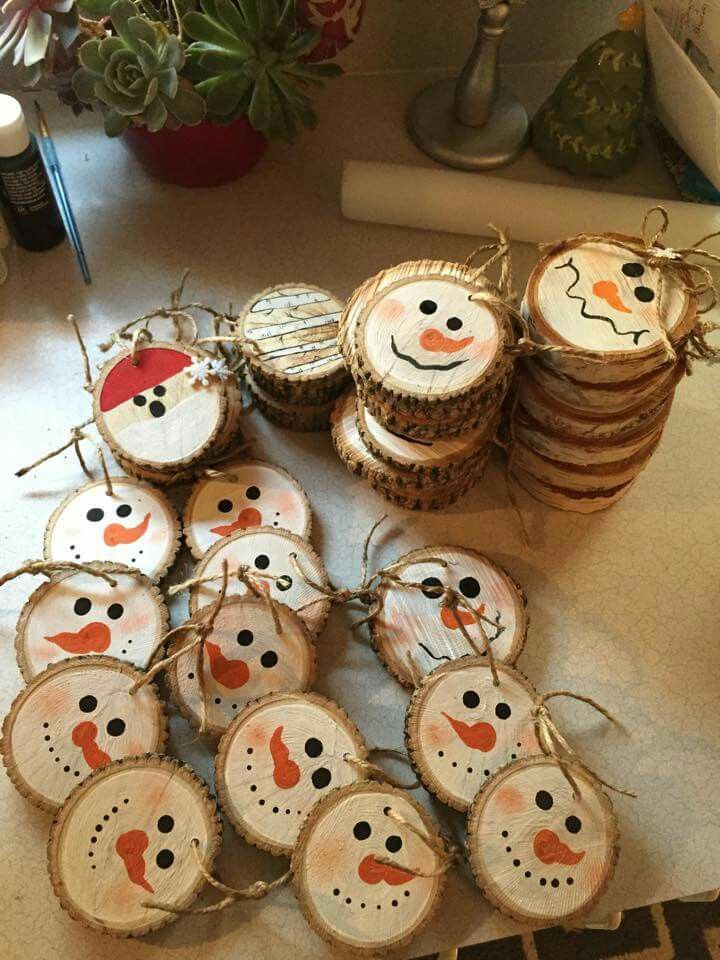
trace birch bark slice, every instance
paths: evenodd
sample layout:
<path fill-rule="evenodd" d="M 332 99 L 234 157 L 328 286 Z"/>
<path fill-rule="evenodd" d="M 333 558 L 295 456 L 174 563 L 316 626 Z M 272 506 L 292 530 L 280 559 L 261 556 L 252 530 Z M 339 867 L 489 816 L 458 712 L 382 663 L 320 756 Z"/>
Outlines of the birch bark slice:
<path fill-rule="evenodd" d="M 577 491 L 553 486 L 540 480 L 518 467 L 513 467 L 512 474 L 519 484 L 536 499 L 547 505 L 564 511 L 582 513 L 593 513 L 607 508 L 622 498 L 629 490 L 633 481 L 628 482 L 610 490 Z"/>

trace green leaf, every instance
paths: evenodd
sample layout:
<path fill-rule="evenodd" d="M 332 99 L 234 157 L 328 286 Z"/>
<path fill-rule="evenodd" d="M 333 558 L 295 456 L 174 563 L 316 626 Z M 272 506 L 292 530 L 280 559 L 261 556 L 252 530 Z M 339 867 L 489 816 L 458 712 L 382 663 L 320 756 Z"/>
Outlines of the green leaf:
<path fill-rule="evenodd" d="M 138 16 L 133 16 L 127 20 L 127 27 L 136 41 L 143 41 L 148 44 L 151 48 L 156 48 L 158 41 L 158 36 L 148 20 Z"/>
<path fill-rule="evenodd" d="M 316 29 L 312 29 L 299 32 L 285 45 L 281 55 L 282 62 L 290 62 L 299 58 L 311 52 L 315 47 L 320 37 L 320 31 Z"/>
<path fill-rule="evenodd" d="M 238 0 L 238 5 L 252 36 L 256 38 L 261 34 L 261 16 L 259 8 L 262 4 L 262 0 Z"/>
<path fill-rule="evenodd" d="M 135 18 L 137 13 L 135 6 L 130 0 L 115 0 L 111 7 L 110 15 L 113 26 L 125 45 L 134 51 L 136 50 L 136 40 L 132 31 L 129 26 L 130 19 Z"/>
<path fill-rule="evenodd" d="M 112 0 L 81 0 L 78 4 L 81 11 L 93 19 L 97 20 L 109 15 L 112 4 Z"/>
<path fill-rule="evenodd" d="M 82 66 L 95 73 L 102 74 L 105 68 L 105 61 L 100 53 L 100 49 L 101 43 L 100 39 L 92 39 L 85 42 L 80 48 L 78 54 L 78 58 Z"/>
<path fill-rule="evenodd" d="M 144 98 L 144 107 L 148 107 L 157 99 L 159 83 L 157 77 L 153 77 L 147 86 Z"/>
<path fill-rule="evenodd" d="M 210 87 L 202 91 L 206 98 L 209 113 L 222 116 L 226 116 L 236 110 L 240 104 L 247 101 L 252 85 L 248 77 L 236 73 L 214 78 Z"/>
<path fill-rule="evenodd" d="M 269 129 L 272 123 L 272 119 L 270 115 L 271 105 L 270 83 L 266 74 L 262 74 L 257 80 L 250 101 L 248 112 L 248 117 L 252 126 L 258 131 L 263 132 Z"/>
<path fill-rule="evenodd" d="M 252 55 L 252 49 L 246 42 L 235 36 L 219 23 L 202 14 L 195 12 L 190 12 L 183 20 L 183 28 L 186 33 L 195 40 L 203 41 L 232 50 L 245 57 Z"/>
<path fill-rule="evenodd" d="M 159 91 L 165 96 L 171 99 L 175 97 L 178 89 L 178 77 L 177 73 L 173 68 L 160 71 L 157 75 Z"/>
<path fill-rule="evenodd" d="M 241 36 L 250 43 L 252 40 L 244 20 L 236 4 L 229 0 L 215 0 L 216 11 L 219 19 L 225 27 L 237 36 Z"/>
<path fill-rule="evenodd" d="M 154 98 L 148 105 L 143 114 L 143 118 L 147 125 L 149 131 L 155 132 L 163 128 L 167 120 L 167 110 L 163 102 L 158 98 Z"/>
<path fill-rule="evenodd" d="M 143 112 L 143 102 L 142 98 L 129 96 L 116 90 L 111 89 L 104 81 L 98 81 L 95 85 L 95 94 L 96 98 L 106 105 L 114 108 L 120 113 L 125 116 L 136 116 Z"/>
<path fill-rule="evenodd" d="M 91 70 L 85 67 L 81 67 L 75 73 L 72 78 L 72 86 L 75 93 L 79 100 L 83 103 L 92 103 L 97 99 L 94 88 L 97 81 L 97 75 Z"/>
<path fill-rule="evenodd" d="M 199 59 L 199 65 L 210 74 L 224 74 L 225 72 L 240 73 L 242 66 L 242 61 L 238 59 L 236 55 L 220 50 L 214 50 L 202 54 Z"/>
<path fill-rule="evenodd" d="M 112 54 L 118 50 L 125 49 L 125 46 L 123 42 L 119 37 L 111 36 L 112 37 L 103 38 L 100 43 L 101 43 L 99 50 L 100 55 L 106 64 L 108 63 Z"/>
<path fill-rule="evenodd" d="M 277 6 L 276 0 L 258 0 L 257 4 L 259 19 L 259 35 L 264 36 L 270 36 L 274 31 L 278 22 L 279 12 Z"/>
<path fill-rule="evenodd" d="M 172 101 L 166 102 L 166 106 L 170 113 L 181 123 L 187 125 L 195 125 L 201 122 L 206 114 L 206 105 L 202 97 L 194 90 L 181 86 Z"/>
<path fill-rule="evenodd" d="M 129 124 L 129 119 L 116 111 L 116 110 L 112 109 L 105 113 L 104 120 L 104 124 L 106 135 L 110 137 L 116 137 L 122 134 L 127 128 Z"/>
<path fill-rule="evenodd" d="M 322 84 L 325 78 L 338 75 L 341 71 L 335 64 L 323 63 L 311 64 L 299 63 L 287 64 L 284 68 L 285 72 L 305 81 L 318 85 Z M 331 72 L 325 69 L 319 68 L 331 68 Z"/>
<path fill-rule="evenodd" d="M 145 40 L 141 39 L 138 42 L 137 58 L 142 67 L 145 74 L 149 76 L 153 72 L 157 70 L 160 64 L 159 58 L 155 50 Z"/>

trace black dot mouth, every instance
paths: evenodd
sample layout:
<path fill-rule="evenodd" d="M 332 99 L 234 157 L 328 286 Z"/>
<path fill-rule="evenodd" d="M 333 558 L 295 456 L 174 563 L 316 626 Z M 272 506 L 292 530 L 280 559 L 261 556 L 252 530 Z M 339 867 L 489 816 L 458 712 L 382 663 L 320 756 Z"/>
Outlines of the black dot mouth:
<path fill-rule="evenodd" d="M 380 902 L 371 901 L 367 898 L 345 896 L 343 892 L 339 887 L 335 887 L 332 891 L 333 898 L 344 905 L 352 907 L 353 905 L 361 910 L 375 909 L 375 911 L 396 909 L 411 896 L 411 891 L 408 889 L 395 888 L 387 893 L 391 899 Z"/>
<path fill-rule="evenodd" d="M 516 856 L 513 850 L 512 841 L 508 830 L 503 830 L 500 835 L 505 848 L 505 852 L 512 863 L 513 868 L 522 874 L 523 879 L 537 883 L 540 887 L 547 888 L 551 891 L 556 890 L 564 886 L 573 886 L 574 882 L 574 876 L 565 876 L 564 881 L 557 877 L 550 877 L 539 874 L 530 869 L 526 869 L 522 860 Z"/>

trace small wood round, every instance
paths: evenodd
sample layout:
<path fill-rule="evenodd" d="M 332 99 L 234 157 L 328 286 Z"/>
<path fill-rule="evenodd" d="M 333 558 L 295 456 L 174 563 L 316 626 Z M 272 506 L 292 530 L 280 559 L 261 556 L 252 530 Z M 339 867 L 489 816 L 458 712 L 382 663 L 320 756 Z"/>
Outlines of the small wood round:
<path fill-rule="evenodd" d="M 135 479 L 112 477 L 113 494 L 109 497 L 103 480 L 90 482 L 73 492 L 60 503 L 49 519 L 44 536 L 44 556 L 45 560 L 104 561 L 123 564 L 136 568 L 155 582 L 165 574 L 173 562 L 179 548 L 180 524 L 175 510 L 162 492 Z"/>
<path fill-rule="evenodd" d="M 247 588 L 232 573 L 242 565 L 249 566 L 251 574 L 262 583 L 264 570 L 275 578 L 265 581 L 273 599 L 297 611 L 313 637 L 318 634 L 326 622 L 330 607 L 331 600 L 309 584 L 298 572 L 289 555 L 295 554 L 302 570 L 309 581 L 328 589 L 330 585 L 324 564 L 309 542 L 284 529 L 265 526 L 240 531 L 219 541 L 207 551 L 196 567 L 195 576 L 199 578 L 222 575 L 222 561 L 227 560 L 231 576 L 228 588 L 228 596 L 246 594 Z M 220 580 L 191 588 L 189 603 L 191 615 L 201 606 L 211 603 L 220 591 Z"/>
<path fill-rule="evenodd" d="M 475 653 L 460 629 L 459 617 L 479 650 L 483 650 L 483 640 L 470 610 L 458 606 L 457 614 L 442 606 L 437 596 L 426 596 L 421 590 L 383 581 L 378 588 L 380 611 L 370 622 L 371 635 L 376 652 L 389 671 L 405 686 L 413 687 L 419 679 L 444 661 Z M 496 660 L 511 664 L 515 662 L 525 644 L 528 622 L 525 597 L 520 587 L 502 567 L 472 549 L 458 546 L 428 546 L 408 553 L 393 564 L 393 573 L 409 582 L 428 582 L 428 591 L 439 585 L 449 585 L 492 622 L 483 622 Z M 448 566 L 442 566 L 437 560 L 447 561 Z"/>
<path fill-rule="evenodd" d="M 565 511 L 587 514 L 596 512 L 608 508 L 622 498 L 629 490 L 633 482 L 632 480 L 616 488 L 605 490 L 580 491 L 561 488 L 548 484 L 517 467 L 513 467 L 512 475 L 523 488 L 537 500 L 548 506 Z"/>
<path fill-rule="evenodd" d="M 245 379 L 252 398 L 258 408 L 268 420 L 282 428 L 299 432 L 316 432 L 328 430 L 329 419 L 333 404 L 333 399 L 327 400 L 320 403 L 308 403 L 298 404 L 276 399 L 265 391 L 246 370 Z"/>
<path fill-rule="evenodd" d="M 212 631 L 202 646 L 198 645 L 168 665 L 167 675 L 172 697 L 181 713 L 198 729 L 205 720 L 205 731 L 215 737 L 221 736 L 249 702 L 270 693 L 308 690 L 315 676 L 315 648 L 308 630 L 298 615 L 288 607 L 278 603 L 276 609 L 280 630 L 276 628 L 272 612 L 266 600 L 252 596 L 229 598 L 218 614 Z M 193 632 L 178 638 L 170 647 L 170 655 L 177 653 L 196 636 Z M 196 615 L 203 619 L 211 612 L 208 605 Z M 199 678 L 199 663 L 203 666 L 202 683 Z"/>
<path fill-rule="evenodd" d="M 522 757 L 541 753 L 532 712 L 538 694 L 526 677 L 517 670 L 502 663 L 496 664 L 500 684 L 495 688 L 490 669 L 484 657 L 468 656 L 440 666 L 422 679 L 412 696 L 406 715 L 405 733 L 408 753 L 414 768 L 428 791 L 456 810 L 465 811 L 489 777 L 507 763 Z"/>
<path fill-rule="evenodd" d="M 194 486 L 184 510 L 183 525 L 185 539 L 194 557 L 199 560 L 207 550 L 221 539 L 239 530 L 260 526 L 281 527 L 304 539 L 309 539 L 312 522 L 311 509 L 306 493 L 294 477 L 280 466 L 257 460 L 236 460 L 222 464 L 222 477 L 204 477 Z"/>
<path fill-rule="evenodd" d="M 365 781 L 334 790 L 314 807 L 303 824 L 291 861 L 294 891 L 305 918 L 318 935 L 332 945 L 365 955 L 382 953 L 408 944 L 429 921 L 438 905 L 446 879 L 437 850 L 442 849 L 442 840 L 435 824 L 426 811 L 406 793 L 382 783 Z M 413 831 L 387 814 L 388 810 L 397 814 L 428 837 L 429 845 Z M 387 859 L 393 862 L 392 866 L 381 862 Z"/>
<path fill-rule="evenodd" d="M 78 783 L 91 773 L 123 757 L 162 750 L 167 734 L 163 705 L 154 686 L 148 684 L 131 693 L 132 686 L 143 675 L 128 664 L 107 656 L 85 656 L 65 660 L 50 666 L 36 677 L 16 697 L 4 721 L 0 751 L 9 776 L 17 790 L 35 805 L 52 812 L 56 811 Z"/>
<path fill-rule="evenodd" d="M 95 562 L 88 565 L 94 569 L 108 571 L 116 582 L 115 588 L 103 579 L 81 571 L 55 574 L 33 592 L 24 605 L 17 623 L 15 643 L 17 661 L 24 679 L 29 682 L 49 665 L 68 658 L 86 654 L 107 654 L 143 670 L 168 628 L 168 613 L 162 594 L 149 578 L 135 570 L 119 565 Z"/>
<path fill-rule="evenodd" d="M 118 761 L 93 774 L 73 791 L 52 825 L 48 847 L 48 866 L 52 887 L 63 908 L 75 919 L 91 929 L 118 937 L 141 936 L 171 923 L 196 900 L 205 883 L 197 861 L 210 873 L 221 844 L 221 825 L 215 803 L 203 781 L 188 766 L 169 757 L 151 755 Z M 155 903 L 168 904 L 180 912 L 176 913 L 145 905 Z M 191 845 L 198 840 L 197 857 Z"/>
<path fill-rule="evenodd" d="M 192 374 L 204 362 L 218 361 L 211 354 L 197 348 L 168 342 L 155 342 L 138 346 L 133 360 L 131 349 L 122 350 L 104 366 L 93 389 L 93 410 L 98 430 L 109 445 L 125 459 L 137 464 L 162 471 L 196 463 L 212 448 L 224 428 L 229 411 L 226 384 L 219 376 L 208 373 L 208 383 L 204 384 Z M 227 371 L 228 378 L 235 375 Z"/>
<path fill-rule="evenodd" d="M 247 841 L 276 855 L 290 855 L 295 846 L 300 828 L 311 808 L 331 790 L 365 778 L 366 774 L 360 766 L 346 759 L 347 755 L 363 760 L 367 759 L 367 746 L 357 727 L 337 704 L 315 693 L 283 693 L 268 695 L 248 705 L 233 721 L 219 743 L 215 763 L 215 780 L 219 803 L 234 828 Z"/>
<path fill-rule="evenodd" d="M 502 912 L 522 922 L 566 923 L 585 914 L 603 895 L 613 875 L 619 852 L 619 834 L 612 804 L 600 787 L 577 763 L 565 764 L 579 789 L 579 798 L 574 798 L 572 789 L 556 760 L 546 755 L 515 761 L 499 771 L 480 792 L 470 808 L 467 825 L 467 854 L 476 882 L 489 901 Z"/>

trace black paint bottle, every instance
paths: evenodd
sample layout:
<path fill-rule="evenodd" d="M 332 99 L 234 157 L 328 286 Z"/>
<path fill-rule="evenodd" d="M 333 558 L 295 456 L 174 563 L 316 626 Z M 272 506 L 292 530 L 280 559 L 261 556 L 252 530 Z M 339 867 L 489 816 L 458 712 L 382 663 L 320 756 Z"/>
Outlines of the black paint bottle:
<path fill-rule="evenodd" d="M 18 245 L 30 250 L 40 251 L 52 248 L 64 239 L 65 231 L 42 160 L 35 136 L 29 132 L 20 103 L 13 97 L 0 93 L 0 197 L 12 232 Z"/>

